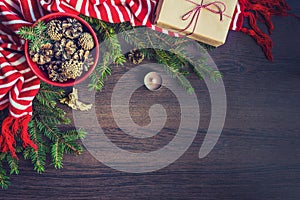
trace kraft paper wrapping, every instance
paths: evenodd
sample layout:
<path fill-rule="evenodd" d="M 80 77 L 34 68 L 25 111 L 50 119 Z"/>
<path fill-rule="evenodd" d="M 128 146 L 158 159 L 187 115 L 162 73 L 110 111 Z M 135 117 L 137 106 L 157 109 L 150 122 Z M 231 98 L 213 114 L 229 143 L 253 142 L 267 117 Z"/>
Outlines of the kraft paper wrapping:
<path fill-rule="evenodd" d="M 212 12 L 204 8 L 201 9 L 194 33 L 191 35 L 186 35 L 189 37 L 196 40 L 216 47 L 221 45 L 225 43 L 228 32 L 234 12 L 238 0 L 219 0 L 226 5 L 226 9 L 224 13 L 222 21 L 220 21 L 220 15 Z M 197 6 L 192 3 L 185 0 L 159 0 L 154 16 L 153 23 L 157 25 L 158 27 L 167 29 L 174 32 L 178 32 L 183 29 L 186 28 L 192 19 L 192 15 L 188 20 L 184 21 L 182 20 L 182 16 Z M 196 20 L 195 18 L 190 27 L 185 31 L 181 34 L 187 34 L 192 33 L 193 29 L 195 25 Z M 214 0 L 204 0 L 203 5 L 205 4 L 214 2 Z M 200 4 L 202 0 L 193 0 L 193 2 Z M 216 7 L 214 8 L 212 4 L 211 8 L 216 9 Z"/>

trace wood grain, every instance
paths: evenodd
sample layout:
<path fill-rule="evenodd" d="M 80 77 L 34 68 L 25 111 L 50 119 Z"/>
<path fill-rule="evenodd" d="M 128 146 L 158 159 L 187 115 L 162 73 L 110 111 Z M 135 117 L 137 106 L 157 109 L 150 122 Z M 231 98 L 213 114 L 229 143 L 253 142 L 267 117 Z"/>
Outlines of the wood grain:
<path fill-rule="evenodd" d="M 267 61 L 259 48 L 252 39 L 241 33 L 230 32 L 228 42 L 220 48 L 213 50 L 210 54 L 224 75 L 228 104 L 228 110 L 224 130 L 214 150 L 204 159 L 198 159 L 198 153 L 209 123 L 210 113 L 210 103 L 209 94 L 204 83 L 200 81 L 193 75 L 190 80 L 196 89 L 201 110 L 201 121 L 197 136 L 193 143 L 186 153 L 174 163 L 167 167 L 155 172 L 139 174 L 124 173 L 109 168 L 92 157 L 86 149 L 81 156 L 65 156 L 63 170 L 55 170 L 49 165 L 46 172 L 40 175 L 33 171 L 32 165 L 28 161 L 20 160 L 20 175 L 11 177 L 11 185 L 8 190 L 0 191 L 0 199 L 132 199 L 241 199 L 245 200 L 262 199 L 288 199 L 295 200 L 300 198 L 300 117 L 299 113 L 300 103 L 300 53 L 299 48 L 300 22 L 290 16 L 286 18 L 274 18 L 276 30 L 272 34 L 275 45 L 273 50 L 275 61 L 271 62 Z M 112 88 L 121 75 L 134 66 L 127 66 L 113 71 L 113 75 L 107 81 L 103 92 L 97 95 L 97 102 L 96 109 L 99 122 L 111 140 L 125 149 L 138 152 L 143 151 L 151 151 L 167 144 L 176 133 L 179 121 L 179 110 L 178 103 L 171 92 L 165 89 L 158 93 L 152 94 L 143 88 L 138 89 L 131 98 L 130 111 L 135 122 L 140 125 L 146 125 L 150 119 L 146 113 L 151 104 L 159 102 L 163 104 L 168 112 L 172 113 L 168 119 L 164 130 L 156 137 L 143 141 L 126 136 L 117 126 L 112 117 L 110 107 L 110 98 Z M 300 13 L 300 3 L 294 1 L 290 4 Z M 66 108 L 68 115 L 72 117 L 71 111 Z"/>

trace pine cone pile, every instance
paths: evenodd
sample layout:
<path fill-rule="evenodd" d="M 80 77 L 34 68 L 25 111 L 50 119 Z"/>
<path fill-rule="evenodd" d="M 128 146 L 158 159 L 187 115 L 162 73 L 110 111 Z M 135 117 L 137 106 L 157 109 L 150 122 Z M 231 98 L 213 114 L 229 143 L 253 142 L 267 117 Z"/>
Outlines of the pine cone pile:
<path fill-rule="evenodd" d="M 90 54 L 90 50 L 91 50 L 95 47 L 93 36 L 88 32 L 86 32 L 83 26 L 77 19 L 71 18 L 64 18 L 60 19 L 53 19 L 47 23 L 47 28 L 46 32 L 50 39 L 50 42 L 45 44 L 40 48 L 38 52 L 29 52 L 30 55 L 33 62 L 37 63 L 41 69 L 47 72 L 48 76 L 52 81 L 59 82 L 64 82 L 70 79 L 75 79 L 81 76 L 85 72 L 89 70 L 90 66 L 94 64 L 94 57 Z"/>
<path fill-rule="evenodd" d="M 40 49 L 39 52 L 34 52 L 32 51 L 28 53 L 31 55 L 32 61 L 40 65 L 43 65 L 47 63 L 51 62 L 51 60 L 53 56 L 53 52 L 52 47 L 53 45 L 50 43 L 45 43 L 47 44 L 43 44 Z"/>

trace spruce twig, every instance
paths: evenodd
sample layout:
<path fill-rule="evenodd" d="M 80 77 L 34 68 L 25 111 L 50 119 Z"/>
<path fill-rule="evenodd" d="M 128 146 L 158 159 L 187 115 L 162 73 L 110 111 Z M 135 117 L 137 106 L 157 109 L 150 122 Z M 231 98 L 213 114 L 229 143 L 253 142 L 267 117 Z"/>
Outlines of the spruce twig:
<path fill-rule="evenodd" d="M 46 43 L 50 41 L 49 37 L 47 36 L 45 31 L 46 31 L 47 26 L 46 25 L 43 21 L 41 21 L 37 23 L 36 26 L 32 27 L 25 26 L 20 28 L 19 32 L 18 33 L 22 39 L 29 40 L 29 50 L 31 51 L 38 52 L 41 46 Z"/>
<path fill-rule="evenodd" d="M 91 81 L 88 87 L 93 90 L 101 91 L 104 85 L 104 81 L 105 81 L 107 77 L 111 75 L 111 64 L 119 65 L 123 65 L 126 61 L 126 59 L 122 52 L 121 46 L 116 34 L 115 27 L 119 25 L 109 23 L 93 18 L 87 17 L 82 15 L 81 17 L 91 25 L 94 29 L 97 35 L 98 40 L 101 44 L 100 53 L 101 56 L 97 65 L 94 71 L 91 76 Z"/>

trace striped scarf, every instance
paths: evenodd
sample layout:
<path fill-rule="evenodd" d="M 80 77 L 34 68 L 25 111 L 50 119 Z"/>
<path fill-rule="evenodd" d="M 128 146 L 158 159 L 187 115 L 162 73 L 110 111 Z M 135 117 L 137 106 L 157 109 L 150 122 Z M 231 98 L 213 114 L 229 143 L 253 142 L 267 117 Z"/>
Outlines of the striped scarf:
<path fill-rule="evenodd" d="M 2 127 L 0 135 L 0 152 L 10 152 L 13 157 L 16 157 L 15 148 L 16 144 L 15 137 L 17 136 L 22 139 L 24 147 L 30 146 L 37 150 L 37 146 L 31 140 L 27 130 L 30 119 L 32 115 L 32 101 L 39 90 L 40 80 L 32 72 L 28 66 L 25 59 L 23 50 L 25 41 L 16 35 L 21 26 L 31 26 L 36 20 L 48 13 L 53 12 L 66 12 L 75 14 L 79 13 L 113 23 L 129 21 L 134 26 L 146 26 L 155 30 L 163 32 L 173 36 L 179 36 L 175 33 L 166 31 L 152 25 L 150 21 L 152 13 L 158 0 L 0 0 L 0 103 L 0 111 L 8 107 L 9 115 L 2 123 Z M 288 6 L 284 0 L 239 0 L 231 25 L 230 30 L 241 31 L 253 37 L 256 41 L 263 49 L 268 59 L 272 59 L 271 49 L 272 47 L 272 42 L 268 34 L 264 33 L 257 27 L 256 20 L 263 22 L 268 26 L 270 33 L 274 28 L 271 19 L 271 15 L 287 15 Z M 249 28 L 243 27 L 245 17 L 249 19 Z"/>

